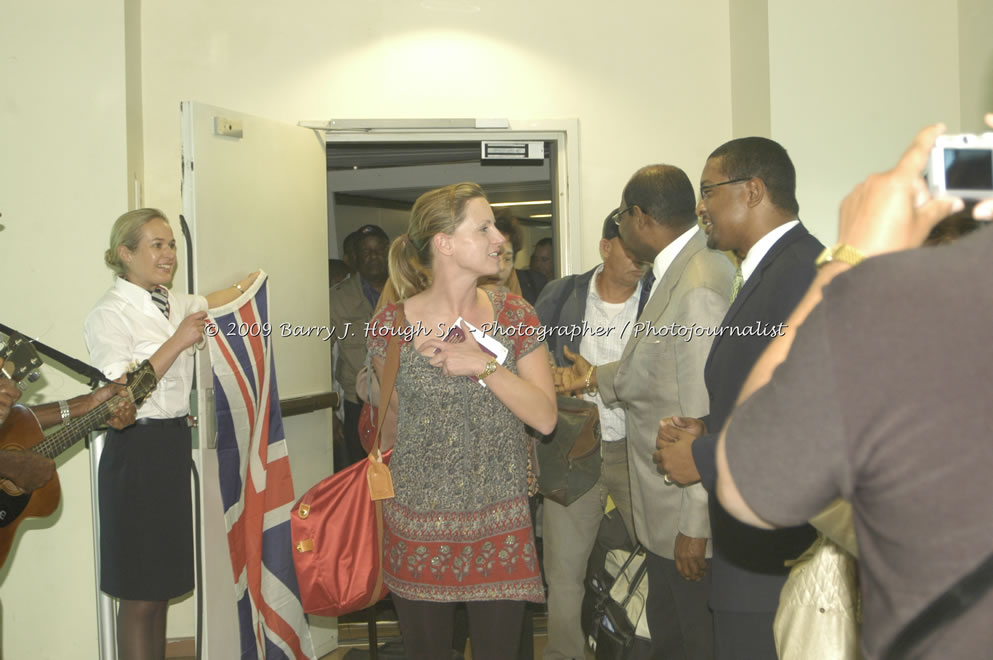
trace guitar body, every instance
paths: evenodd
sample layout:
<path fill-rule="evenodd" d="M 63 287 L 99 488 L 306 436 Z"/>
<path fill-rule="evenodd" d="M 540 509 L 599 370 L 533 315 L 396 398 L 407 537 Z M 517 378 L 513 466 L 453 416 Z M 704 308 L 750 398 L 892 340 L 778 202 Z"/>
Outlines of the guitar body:
<path fill-rule="evenodd" d="M 24 492 L 7 479 L 0 479 L 0 567 L 4 564 L 11 548 L 19 525 L 25 519 L 31 517 L 46 517 L 54 512 L 60 500 L 61 490 L 57 474 L 53 474 L 52 479 L 42 487 L 30 493 Z M 12 408 L 8 417 L 0 428 L 0 449 L 9 450 L 30 450 L 43 441 L 45 437 L 37 420 L 30 410 L 20 405 L 16 405 Z"/>

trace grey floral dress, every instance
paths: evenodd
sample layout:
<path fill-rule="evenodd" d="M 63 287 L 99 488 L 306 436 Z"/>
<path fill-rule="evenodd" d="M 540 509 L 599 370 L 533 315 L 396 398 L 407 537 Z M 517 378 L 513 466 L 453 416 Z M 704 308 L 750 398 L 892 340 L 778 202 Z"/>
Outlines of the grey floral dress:
<path fill-rule="evenodd" d="M 371 321 L 369 337 L 369 353 L 384 359 L 389 333 L 397 333 L 402 345 L 396 388 L 399 400 L 397 438 L 390 463 L 396 498 L 384 501 L 384 571 L 387 587 L 403 599 L 431 601 L 544 600 L 528 505 L 526 468 L 527 450 L 523 423 L 490 391 L 467 377 L 448 377 L 415 350 L 411 341 L 392 325 L 398 309 L 391 303 Z M 530 304 L 514 294 L 488 292 L 497 322 L 481 329 L 510 349 L 504 366 L 516 374 L 518 360 L 539 346 L 539 319 Z"/>

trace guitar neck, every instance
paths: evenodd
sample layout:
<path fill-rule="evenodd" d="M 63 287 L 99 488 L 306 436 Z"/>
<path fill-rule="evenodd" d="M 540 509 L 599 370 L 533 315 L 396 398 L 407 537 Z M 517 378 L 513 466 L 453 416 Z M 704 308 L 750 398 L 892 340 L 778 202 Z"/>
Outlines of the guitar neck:
<path fill-rule="evenodd" d="M 34 447 L 33 451 L 52 459 L 58 456 L 92 431 L 105 424 L 112 412 L 111 405 L 115 397 L 100 404 L 87 413 L 80 417 L 68 420 L 55 432 L 49 435 L 40 443 Z"/>
<path fill-rule="evenodd" d="M 90 432 L 105 424 L 112 415 L 117 397 L 128 398 L 138 406 L 156 389 L 157 381 L 153 367 L 146 359 L 138 368 L 128 374 L 124 392 L 116 395 L 99 404 L 83 416 L 68 420 L 55 432 L 48 436 L 34 447 L 33 451 L 53 459 Z"/>

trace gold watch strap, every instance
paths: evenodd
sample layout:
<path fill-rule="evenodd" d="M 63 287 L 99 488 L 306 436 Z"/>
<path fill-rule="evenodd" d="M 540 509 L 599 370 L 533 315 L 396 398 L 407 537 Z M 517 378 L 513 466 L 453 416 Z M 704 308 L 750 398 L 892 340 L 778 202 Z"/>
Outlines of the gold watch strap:
<path fill-rule="evenodd" d="M 826 264 L 834 261 L 838 261 L 853 266 L 855 266 L 865 260 L 866 255 L 856 248 L 850 245 L 843 243 L 838 243 L 831 247 L 825 248 L 815 261 L 815 265 L 819 268 Z"/>
<path fill-rule="evenodd" d="M 482 381 L 487 377 L 492 374 L 496 371 L 499 364 L 495 357 L 489 361 L 484 369 L 477 377 L 477 381 Z"/>

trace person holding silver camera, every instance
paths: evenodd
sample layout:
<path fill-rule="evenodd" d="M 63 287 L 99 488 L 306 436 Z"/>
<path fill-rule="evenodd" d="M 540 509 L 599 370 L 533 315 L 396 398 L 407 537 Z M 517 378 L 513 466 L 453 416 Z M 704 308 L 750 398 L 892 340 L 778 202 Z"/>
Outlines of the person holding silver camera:
<path fill-rule="evenodd" d="M 718 496 L 733 516 L 756 527 L 769 528 L 801 524 L 839 496 L 852 501 L 858 545 L 863 606 L 862 653 L 867 660 L 884 657 L 904 630 L 916 631 L 917 639 L 905 646 L 918 658 L 985 658 L 993 646 L 993 591 L 977 592 L 974 604 L 954 617 L 915 619 L 928 605 L 973 572 L 993 548 L 993 520 L 989 515 L 989 476 L 993 469 L 990 435 L 993 419 L 989 406 L 993 353 L 989 347 L 989 328 L 993 321 L 993 287 L 988 274 L 993 232 L 982 228 L 950 245 L 918 249 L 938 221 L 966 207 L 957 191 L 970 190 L 973 218 L 993 220 L 993 180 L 983 181 L 983 157 L 967 188 L 936 184 L 942 170 L 956 159 L 945 159 L 949 142 L 955 150 L 964 142 L 993 158 L 993 144 L 982 138 L 938 140 L 945 127 L 938 125 L 923 129 L 894 168 L 861 182 L 842 202 L 838 243 L 820 263 L 818 274 L 787 323 L 788 332 L 773 341 L 751 371 L 717 446 Z M 928 182 L 920 175 L 930 160 Z M 993 128 L 993 113 L 985 121 Z"/>

